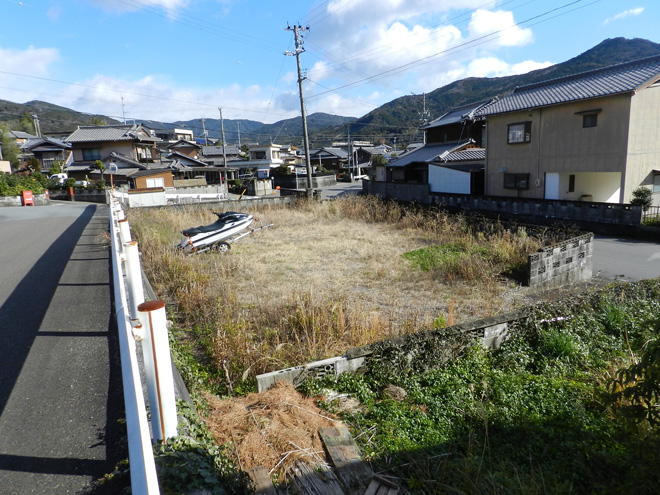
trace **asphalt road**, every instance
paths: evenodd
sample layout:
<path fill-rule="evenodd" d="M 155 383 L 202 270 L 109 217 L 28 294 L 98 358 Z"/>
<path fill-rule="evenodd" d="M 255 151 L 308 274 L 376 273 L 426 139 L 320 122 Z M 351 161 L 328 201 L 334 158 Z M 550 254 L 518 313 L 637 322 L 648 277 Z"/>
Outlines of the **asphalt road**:
<path fill-rule="evenodd" d="M 611 280 L 636 281 L 660 277 L 660 243 L 634 239 L 596 236 L 594 243 L 593 262 L 593 273 L 594 277 Z"/>
<path fill-rule="evenodd" d="M 112 315 L 109 252 L 98 235 L 108 230 L 108 206 L 83 203 L 55 203 L 50 206 L 11 208 L 0 208 L 0 450 L 0 491 L 3 495 L 80 493 L 93 480 L 111 471 L 123 453 L 120 442 L 122 432 L 118 420 L 123 417 L 123 397 L 116 330 Z"/>

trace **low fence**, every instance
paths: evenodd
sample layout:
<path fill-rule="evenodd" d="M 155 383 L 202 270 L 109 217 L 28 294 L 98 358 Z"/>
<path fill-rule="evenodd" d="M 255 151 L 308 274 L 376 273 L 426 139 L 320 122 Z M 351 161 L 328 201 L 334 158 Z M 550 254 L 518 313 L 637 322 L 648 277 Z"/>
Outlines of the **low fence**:
<path fill-rule="evenodd" d="M 642 217 L 642 222 L 647 222 L 660 223 L 660 206 L 652 206 L 643 212 Z"/>
<path fill-rule="evenodd" d="M 591 279 L 593 268 L 593 234 L 589 233 L 542 249 L 538 252 L 528 256 L 528 286 L 536 288 L 552 288 L 562 285 Z"/>
<path fill-rule="evenodd" d="M 525 222 L 541 224 L 576 223 L 584 230 L 609 234 L 635 235 L 642 219 L 642 208 L 635 205 L 592 202 L 503 197 L 476 196 L 459 194 L 431 193 L 427 184 L 413 184 L 391 183 L 363 180 L 363 192 L 384 198 L 405 202 L 415 202 L 419 204 L 431 204 L 462 211 L 477 211 L 487 215 L 513 219 Z"/>
<path fill-rule="evenodd" d="M 413 202 L 421 204 L 431 204 L 432 200 L 430 194 L 430 189 L 428 184 L 410 184 L 382 182 L 367 180 L 362 179 L 362 191 L 367 194 L 379 196 L 384 199 L 391 199 L 404 202 Z"/>

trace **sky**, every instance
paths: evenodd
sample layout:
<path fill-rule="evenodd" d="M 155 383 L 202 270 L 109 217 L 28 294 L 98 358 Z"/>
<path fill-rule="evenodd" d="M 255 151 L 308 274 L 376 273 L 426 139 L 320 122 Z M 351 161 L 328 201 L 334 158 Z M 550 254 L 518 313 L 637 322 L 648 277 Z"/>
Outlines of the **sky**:
<path fill-rule="evenodd" d="M 660 3 L 656 0 L 498 0 L 337 0 L 309 1 L 233 0 L 0 0 L 0 99 L 21 103 L 38 99 L 86 113 L 96 113 L 122 120 L 145 119 L 169 122 L 198 118 L 220 118 L 246 119 L 269 123 L 301 115 L 293 28 L 298 25 L 304 51 L 300 53 L 306 110 L 359 118 L 383 104 L 405 95 L 422 95 L 464 77 L 497 77 L 523 73 L 573 58 L 611 37 L 642 38 L 660 43 Z"/>

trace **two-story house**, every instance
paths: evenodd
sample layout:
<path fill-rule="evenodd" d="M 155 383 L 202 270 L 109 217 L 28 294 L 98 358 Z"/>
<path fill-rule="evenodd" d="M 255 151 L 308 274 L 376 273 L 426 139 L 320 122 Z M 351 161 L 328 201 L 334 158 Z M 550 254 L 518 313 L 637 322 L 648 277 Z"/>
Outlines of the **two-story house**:
<path fill-rule="evenodd" d="M 486 195 L 620 203 L 630 202 L 633 190 L 640 186 L 654 188 L 655 203 L 660 205 L 660 57 L 656 56 L 518 88 L 509 94 L 495 99 L 475 112 L 476 116 L 486 120 Z"/>
<path fill-rule="evenodd" d="M 112 154 L 120 155 L 136 162 L 147 165 L 158 161 L 159 155 L 156 145 L 160 140 L 139 124 L 131 125 L 81 126 L 64 140 L 72 146 L 75 166 L 92 165 L 97 160 L 104 162 L 109 162 Z"/>

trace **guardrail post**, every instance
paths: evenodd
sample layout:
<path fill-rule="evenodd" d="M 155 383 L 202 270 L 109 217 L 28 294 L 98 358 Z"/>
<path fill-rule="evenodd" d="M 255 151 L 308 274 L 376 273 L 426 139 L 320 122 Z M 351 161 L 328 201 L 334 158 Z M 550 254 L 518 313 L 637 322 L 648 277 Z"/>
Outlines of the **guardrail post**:
<path fill-rule="evenodd" d="M 138 306 L 145 301 L 140 261 L 139 256 L 138 243 L 135 241 L 130 241 L 123 244 L 126 260 L 126 270 L 127 286 L 130 300 L 131 318 L 138 318 Z"/>
<path fill-rule="evenodd" d="M 132 241 L 132 238 L 129 225 L 128 220 L 124 219 L 117 222 L 119 229 L 119 233 L 120 239 L 122 246 L 126 243 Z"/>
<path fill-rule="evenodd" d="M 141 322 L 144 328 L 144 338 L 142 342 L 150 410 L 152 418 L 152 429 L 154 441 L 162 440 L 164 443 L 169 438 L 177 435 L 177 415 L 171 358 L 170 354 L 165 305 L 164 301 L 147 301 L 138 306 Z"/>

